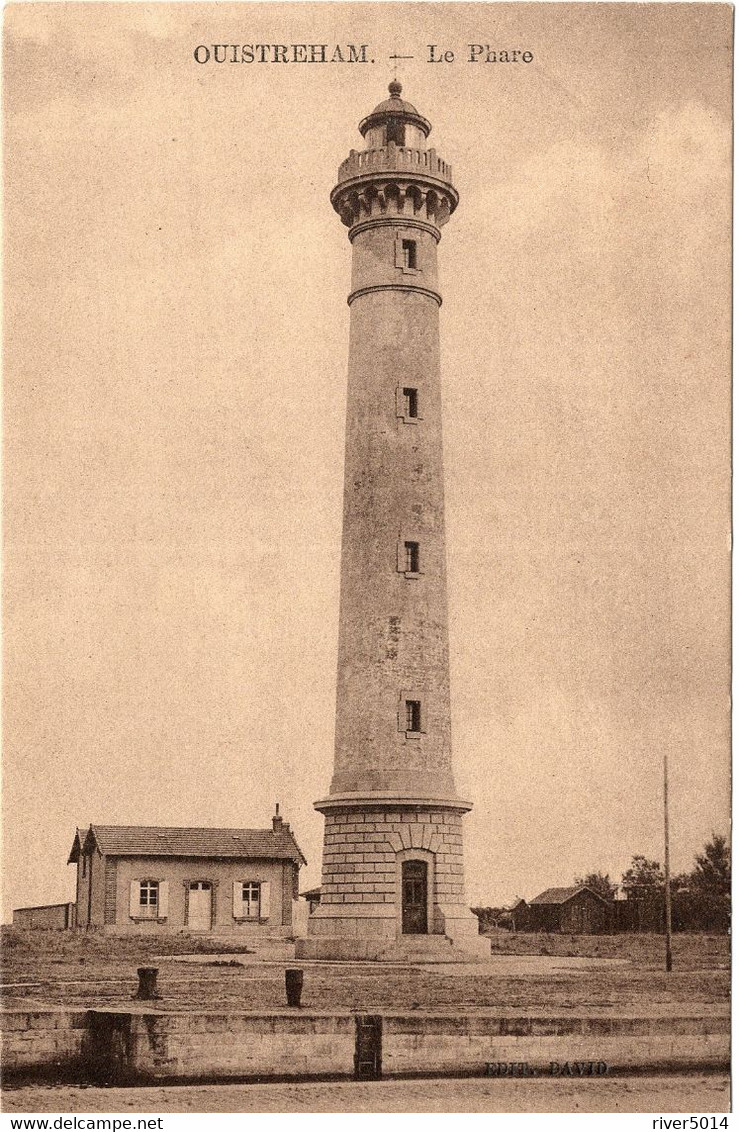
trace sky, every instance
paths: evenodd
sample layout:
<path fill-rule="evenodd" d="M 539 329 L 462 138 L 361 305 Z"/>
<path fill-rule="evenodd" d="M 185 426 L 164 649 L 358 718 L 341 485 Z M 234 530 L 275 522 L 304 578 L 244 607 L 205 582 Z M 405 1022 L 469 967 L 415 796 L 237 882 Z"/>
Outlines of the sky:
<path fill-rule="evenodd" d="M 469 902 L 497 905 L 600 869 L 618 880 L 635 852 L 662 859 L 662 755 L 670 755 L 672 868 L 686 870 L 713 832 L 728 833 L 731 9 L 725 5 L 354 4 L 36 4 L 4 10 L 5 211 L 3 909 L 72 899 L 74 877 L 65 862 L 77 827 L 91 823 L 266 827 L 278 800 L 309 862 L 300 887 L 319 882 L 322 823 L 311 802 L 326 795 L 332 769 L 351 245 L 328 200 L 340 162 L 363 143 L 356 125 L 386 94 L 394 54 L 412 55 L 398 71 L 406 97 L 434 124 L 430 142 L 451 166 L 460 201 L 439 246 L 454 767 L 460 795 L 475 802 L 464 827 Z M 194 48 L 215 43 L 367 44 L 367 64 L 196 64 Z M 532 63 L 467 63 L 469 43 L 532 52 Z M 455 52 L 453 63 L 427 63 L 428 45 Z"/>

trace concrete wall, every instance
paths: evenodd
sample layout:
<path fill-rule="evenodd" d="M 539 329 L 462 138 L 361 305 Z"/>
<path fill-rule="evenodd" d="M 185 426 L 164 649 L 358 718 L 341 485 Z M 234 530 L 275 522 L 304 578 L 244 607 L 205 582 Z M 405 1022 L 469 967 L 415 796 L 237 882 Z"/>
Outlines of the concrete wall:
<path fill-rule="evenodd" d="M 15 1073 L 53 1071 L 68 1072 L 74 1069 L 79 1063 L 88 1030 L 88 1013 L 84 1011 L 74 1011 L 47 1008 L 43 1010 L 4 1010 L 0 1016 L 0 1060 L 4 1075 Z"/>
<path fill-rule="evenodd" d="M 39 1072 L 75 1073 L 84 1079 L 145 1080 L 354 1075 L 358 1028 L 356 1014 L 279 1010 L 268 1013 L 128 1011 L 99 1010 L 86 1012 L 49 1009 L 42 1011 L 12 1010 L 2 1013 L 4 1074 Z M 514 1067 L 527 1062 L 531 1073 L 549 1073 L 551 1064 L 605 1063 L 609 1071 L 637 1067 L 723 1067 L 729 1064 L 729 1015 L 627 1018 L 604 1014 L 560 1017 L 492 1013 L 458 1016 L 414 1013 L 385 1015 L 380 1019 L 382 1075 L 389 1076 L 446 1074 L 519 1075 Z"/>
<path fill-rule="evenodd" d="M 197 1078 L 348 1075 L 352 1073 L 355 1044 L 355 1024 L 352 1015 L 294 1013 L 254 1014 L 219 1013 L 185 1014 L 161 1013 L 135 1014 L 92 1011 L 89 1047 L 90 1066 L 96 1073 L 120 1079 L 152 1080 L 174 1078 Z"/>
<path fill-rule="evenodd" d="M 74 927 L 76 906 L 73 901 L 59 904 L 13 909 L 13 925 L 20 928 L 63 929 Z"/>
<path fill-rule="evenodd" d="M 421 1073 L 448 1074 L 516 1075 L 512 1067 L 523 1062 L 538 1075 L 551 1072 L 551 1064 L 603 1062 L 609 1070 L 701 1064 L 707 1067 L 729 1063 L 729 1020 L 699 1018 L 517 1017 L 471 1016 L 454 1019 L 438 1016 L 391 1016 L 384 1019 L 382 1046 L 383 1073 L 389 1076 Z"/>

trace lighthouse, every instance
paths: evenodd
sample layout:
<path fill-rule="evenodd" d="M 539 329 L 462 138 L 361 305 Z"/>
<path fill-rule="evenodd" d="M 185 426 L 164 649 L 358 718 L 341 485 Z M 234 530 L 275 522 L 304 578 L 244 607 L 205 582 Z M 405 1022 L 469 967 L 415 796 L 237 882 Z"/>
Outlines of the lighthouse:
<path fill-rule="evenodd" d="M 297 942 L 298 956 L 335 959 L 460 958 L 490 953 L 465 900 L 462 819 L 472 805 L 457 795 L 452 766 L 439 336 L 440 291 L 436 267 L 441 231 L 459 204 L 450 166 L 426 143 L 432 126 L 402 95 L 401 84 L 393 81 L 387 98 L 358 124 L 365 145 L 342 162 L 330 201 L 347 229 L 352 249 L 348 382 L 334 769 L 328 795 L 314 804 L 325 820 L 320 904 L 309 919 L 307 939 Z"/>

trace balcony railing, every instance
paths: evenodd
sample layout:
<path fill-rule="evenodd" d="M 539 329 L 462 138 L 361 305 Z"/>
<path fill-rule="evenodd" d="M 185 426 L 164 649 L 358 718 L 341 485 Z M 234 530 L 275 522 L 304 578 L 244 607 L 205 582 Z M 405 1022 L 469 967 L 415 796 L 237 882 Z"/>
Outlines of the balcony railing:
<path fill-rule="evenodd" d="M 452 167 L 441 159 L 433 148 L 426 150 L 397 146 L 391 141 L 386 147 L 361 151 L 351 150 L 349 157 L 339 166 L 338 181 L 342 182 L 365 173 L 390 171 L 423 173 L 448 182 L 452 181 Z"/>

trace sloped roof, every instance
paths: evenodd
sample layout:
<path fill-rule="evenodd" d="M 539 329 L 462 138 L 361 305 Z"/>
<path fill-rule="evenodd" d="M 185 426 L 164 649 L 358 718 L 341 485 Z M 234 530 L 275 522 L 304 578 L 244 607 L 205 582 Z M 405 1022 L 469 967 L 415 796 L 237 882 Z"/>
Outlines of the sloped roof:
<path fill-rule="evenodd" d="M 548 889 L 532 899 L 529 904 L 557 905 L 565 903 L 577 894 L 581 892 L 586 891 L 597 898 L 606 902 L 603 897 L 588 886 L 581 885 L 572 887 L 552 888 Z"/>
<path fill-rule="evenodd" d="M 276 829 L 216 829 L 206 828 L 91 825 L 87 832 L 77 831 L 67 863 L 76 863 L 83 849 L 90 850 L 96 848 L 103 854 L 111 856 L 152 856 L 292 859 L 305 865 L 305 859 L 287 823 Z"/>
<path fill-rule="evenodd" d="M 372 116 L 378 115 L 405 114 L 417 117 L 419 113 L 414 105 L 397 97 L 392 97 L 385 100 L 376 106 L 372 112 Z"/>

